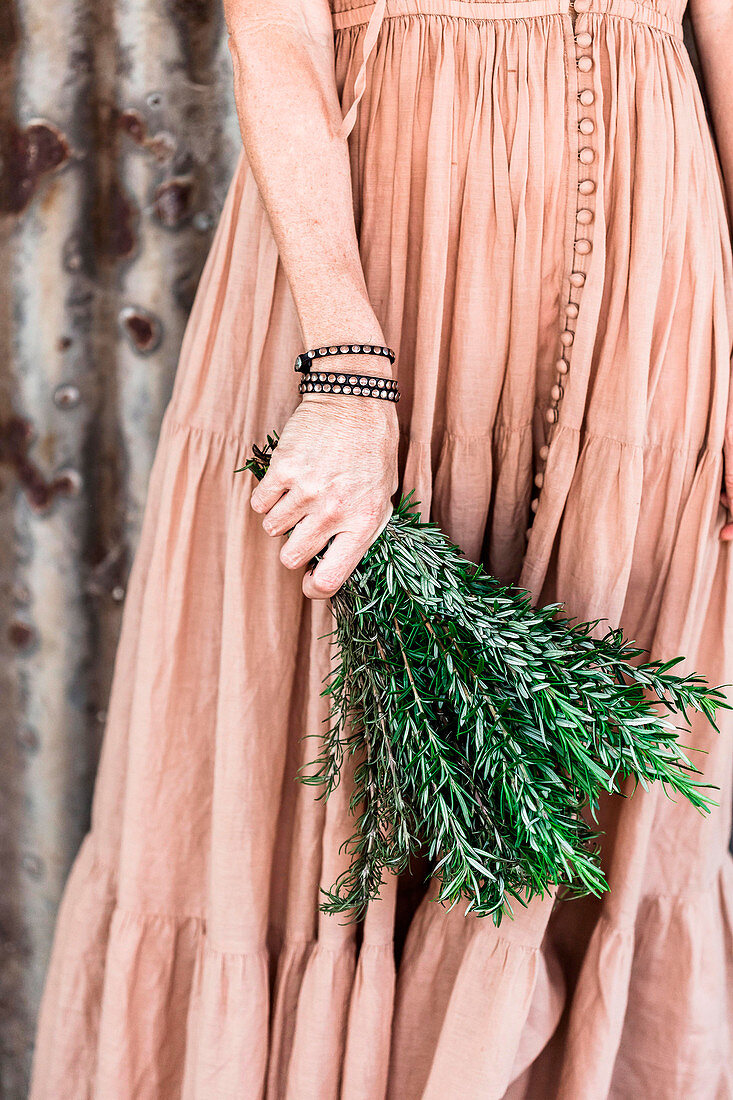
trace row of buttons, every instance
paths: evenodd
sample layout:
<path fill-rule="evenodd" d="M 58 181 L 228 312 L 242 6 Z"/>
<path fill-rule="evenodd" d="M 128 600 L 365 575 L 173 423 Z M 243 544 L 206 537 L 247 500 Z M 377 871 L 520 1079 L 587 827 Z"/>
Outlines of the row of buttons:
<path fill-rule="evenodd" d="M 560 354 L 555 366 L 556 380 L 550 391 L 550 402 L 545 413 L 546 428 L 545 442 L 538 452 L 543 465 L 547 461 L 553 428 L 559 418 L 559 405 L 564 393 L 564 385 L 570 366 L 570 355 L 575 336 L 573 323 L 579 315 L 579 293 L 586 281 L 584 258 L 589 256 L 592 250 L 592 240 L 582 234 L 594 221 L 593 199 L 596 189 L 595 181 L 585 171 L 595 162 L 596 154 L 591 145 L 582 144 L 578 150 L 579 165 L 577 189 L 579 197 L 576 207 L 574 245 L 575 262 L 569 278 L 570 293 L 564 308 L 566 323 L 559 336 Z M 584 77 L 592 72 L 594 65 L 593 58 L 588 54 L 579 52 L 592 46 L 592 36 L 588 31 L 582 30 L 575 34 L 576 66 L 579 74 L 578 81 L 578 130 L 581 137 L 589 137 L 597 130 L 593 118 L 583 113 L 581 108 L 591 107 L 596 100 L 592 87 L 580 87 Z M 540 493 L 545 481 L 544 471 L 535 474 L 534 483 L 537 490 L 530 502 L 533 516 L 538 510 Z M 574 0 L 573 6 L 576 13 L 586 13 L 590 8 L 592 0 Z M 529 539 L 532 527 L 526 532 Z"/>

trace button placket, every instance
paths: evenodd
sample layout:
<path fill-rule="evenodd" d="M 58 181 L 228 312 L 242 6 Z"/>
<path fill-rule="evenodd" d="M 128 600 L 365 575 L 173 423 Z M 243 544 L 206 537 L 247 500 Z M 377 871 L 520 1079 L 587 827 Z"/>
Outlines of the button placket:
<path fill-rule="evenodd" d="M 572 0 L 573 14 L 573 32 L 577 78 L 577 94 L 576 113 L 578 134 L 577 151 L 577 193 L 573 242 L 573 264 L 568 279 L 569 287 L 567 297 L 562 307 L 565 324 L 559 335 L 559 356 L 555 364 L 556 378 L 550 392 L 550 401 L 545 411 L 545 441 L 539 451 L 541 467 L 534 477 L 534 491 L 530 504 L 533 519 L 538 509 L 541 491 L 545 483 L 545 466 L 549 457 L 552 440 L 559 417 L 559 406 L 564 394 L 571 363 L 571 353 L 575 338 L 575 324 L 580 312 L 580 301 L 586 280 L 588 260 L 593 248 L 591 227 L 595 218 L 594 203 L 596 188 L 594 173 L 597 156 L 594 137 L 597 128 L 593 110 L 596 99 L 593 76 L 595 63 L 592 53 L 593 37 L 588 26 L 579 27 L 576 18 L 590 12 L 592 0 Z M 526 531 L 529 539 L 532 526 Z"/>

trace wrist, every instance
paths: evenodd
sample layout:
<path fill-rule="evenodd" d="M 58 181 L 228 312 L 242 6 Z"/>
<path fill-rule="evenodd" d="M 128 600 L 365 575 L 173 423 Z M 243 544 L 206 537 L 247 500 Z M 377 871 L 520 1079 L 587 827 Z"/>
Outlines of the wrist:
<path fill-rule="evenodd" d="M 367 396 L 328 394 L 310 392 L 301 395 L 301 404 L 305 407 L 323 409 L 332 417 L 346 418 L 354 420 L 383 419 L 389 421 L 397 421 L 397 410 L 394 402 Z"/>

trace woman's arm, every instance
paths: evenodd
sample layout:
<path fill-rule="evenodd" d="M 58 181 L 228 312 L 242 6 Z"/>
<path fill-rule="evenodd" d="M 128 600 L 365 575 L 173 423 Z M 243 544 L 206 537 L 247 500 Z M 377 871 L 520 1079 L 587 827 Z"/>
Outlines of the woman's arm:
<path fill-rule="evenodd" d="M 244 147 L 270 221 L 300 321 L 304 349 L 342 341 L 384 344 L 384 334 L 368 299 L 356 235 L 347 140 L 337 135 L 342 118 L 335 80 L 333 34 L 329 0 L 223 0 L 235 75 L 235 94 Z M 274 537 L 296 527 L 280 553 L 289 568 L 300 568 L 335 535 L 333 543 L 315 571 L 303 580 L 305 594 L 324 599 L 340 587 L 388 519 L 397 482 L 397 419 L 394 404 L 366 397 L 339 397 L 308 394 L 286 426 L 267 475 L 252 494 L 252 508 L 264 515 L 263 526 Z M 391 373 L 388 360 L 348 355 L 329 358 L 329 369 L 376 370 L 382 377 Z M 292 363 L 282 363 L 283 370 L 292 372 Z"/>
<path fill-rule="evenodd" d="M 733 220 L 733 0 L 690 0 L 690 11 L 704 79 L 706 96 L 710 109 L 717 148 L 721 165 L 730 215 Z"/>
<path fill-rule="evenodd" d="M 733 225 L 733 0 L 690 0 L 690 10 L 712 121 L 725 189 L 730 220 Z M 729 520 L 720 531 L 720 538 L 727 542 L 733 540 L 733 387 L 732 383 L 729 404 L 725 442 L 725 470 L 722 503 L 729 511 Z"/>

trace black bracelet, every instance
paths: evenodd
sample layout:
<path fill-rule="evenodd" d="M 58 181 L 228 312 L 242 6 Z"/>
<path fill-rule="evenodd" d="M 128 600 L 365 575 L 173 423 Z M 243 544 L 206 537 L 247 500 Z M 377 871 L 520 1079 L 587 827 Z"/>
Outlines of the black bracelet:
<path fill-rule="evenodd" d="M 300 393 L 315 393 L 342 394 L 373 397 L 395 402 L 399 401 L 400 397 L 397 381 L 393 379 L 366 375 L 354 375 L 332 372 L 310 372 L 301 379 L 298 388 Z"/>
<path fill-rule="evenodd" d="M 389 347 L 370 344 L 357 344 L 343 344 L 319 347 L 302 353 L 297 356 L 294 367 L 295 371 L 305 374 L 309 373 L 313 365 L 313 360 L 322 356 L 354 353 L 369 354 L 387 357 L 392 364 L 396 360 L 395 352 Z"/>

